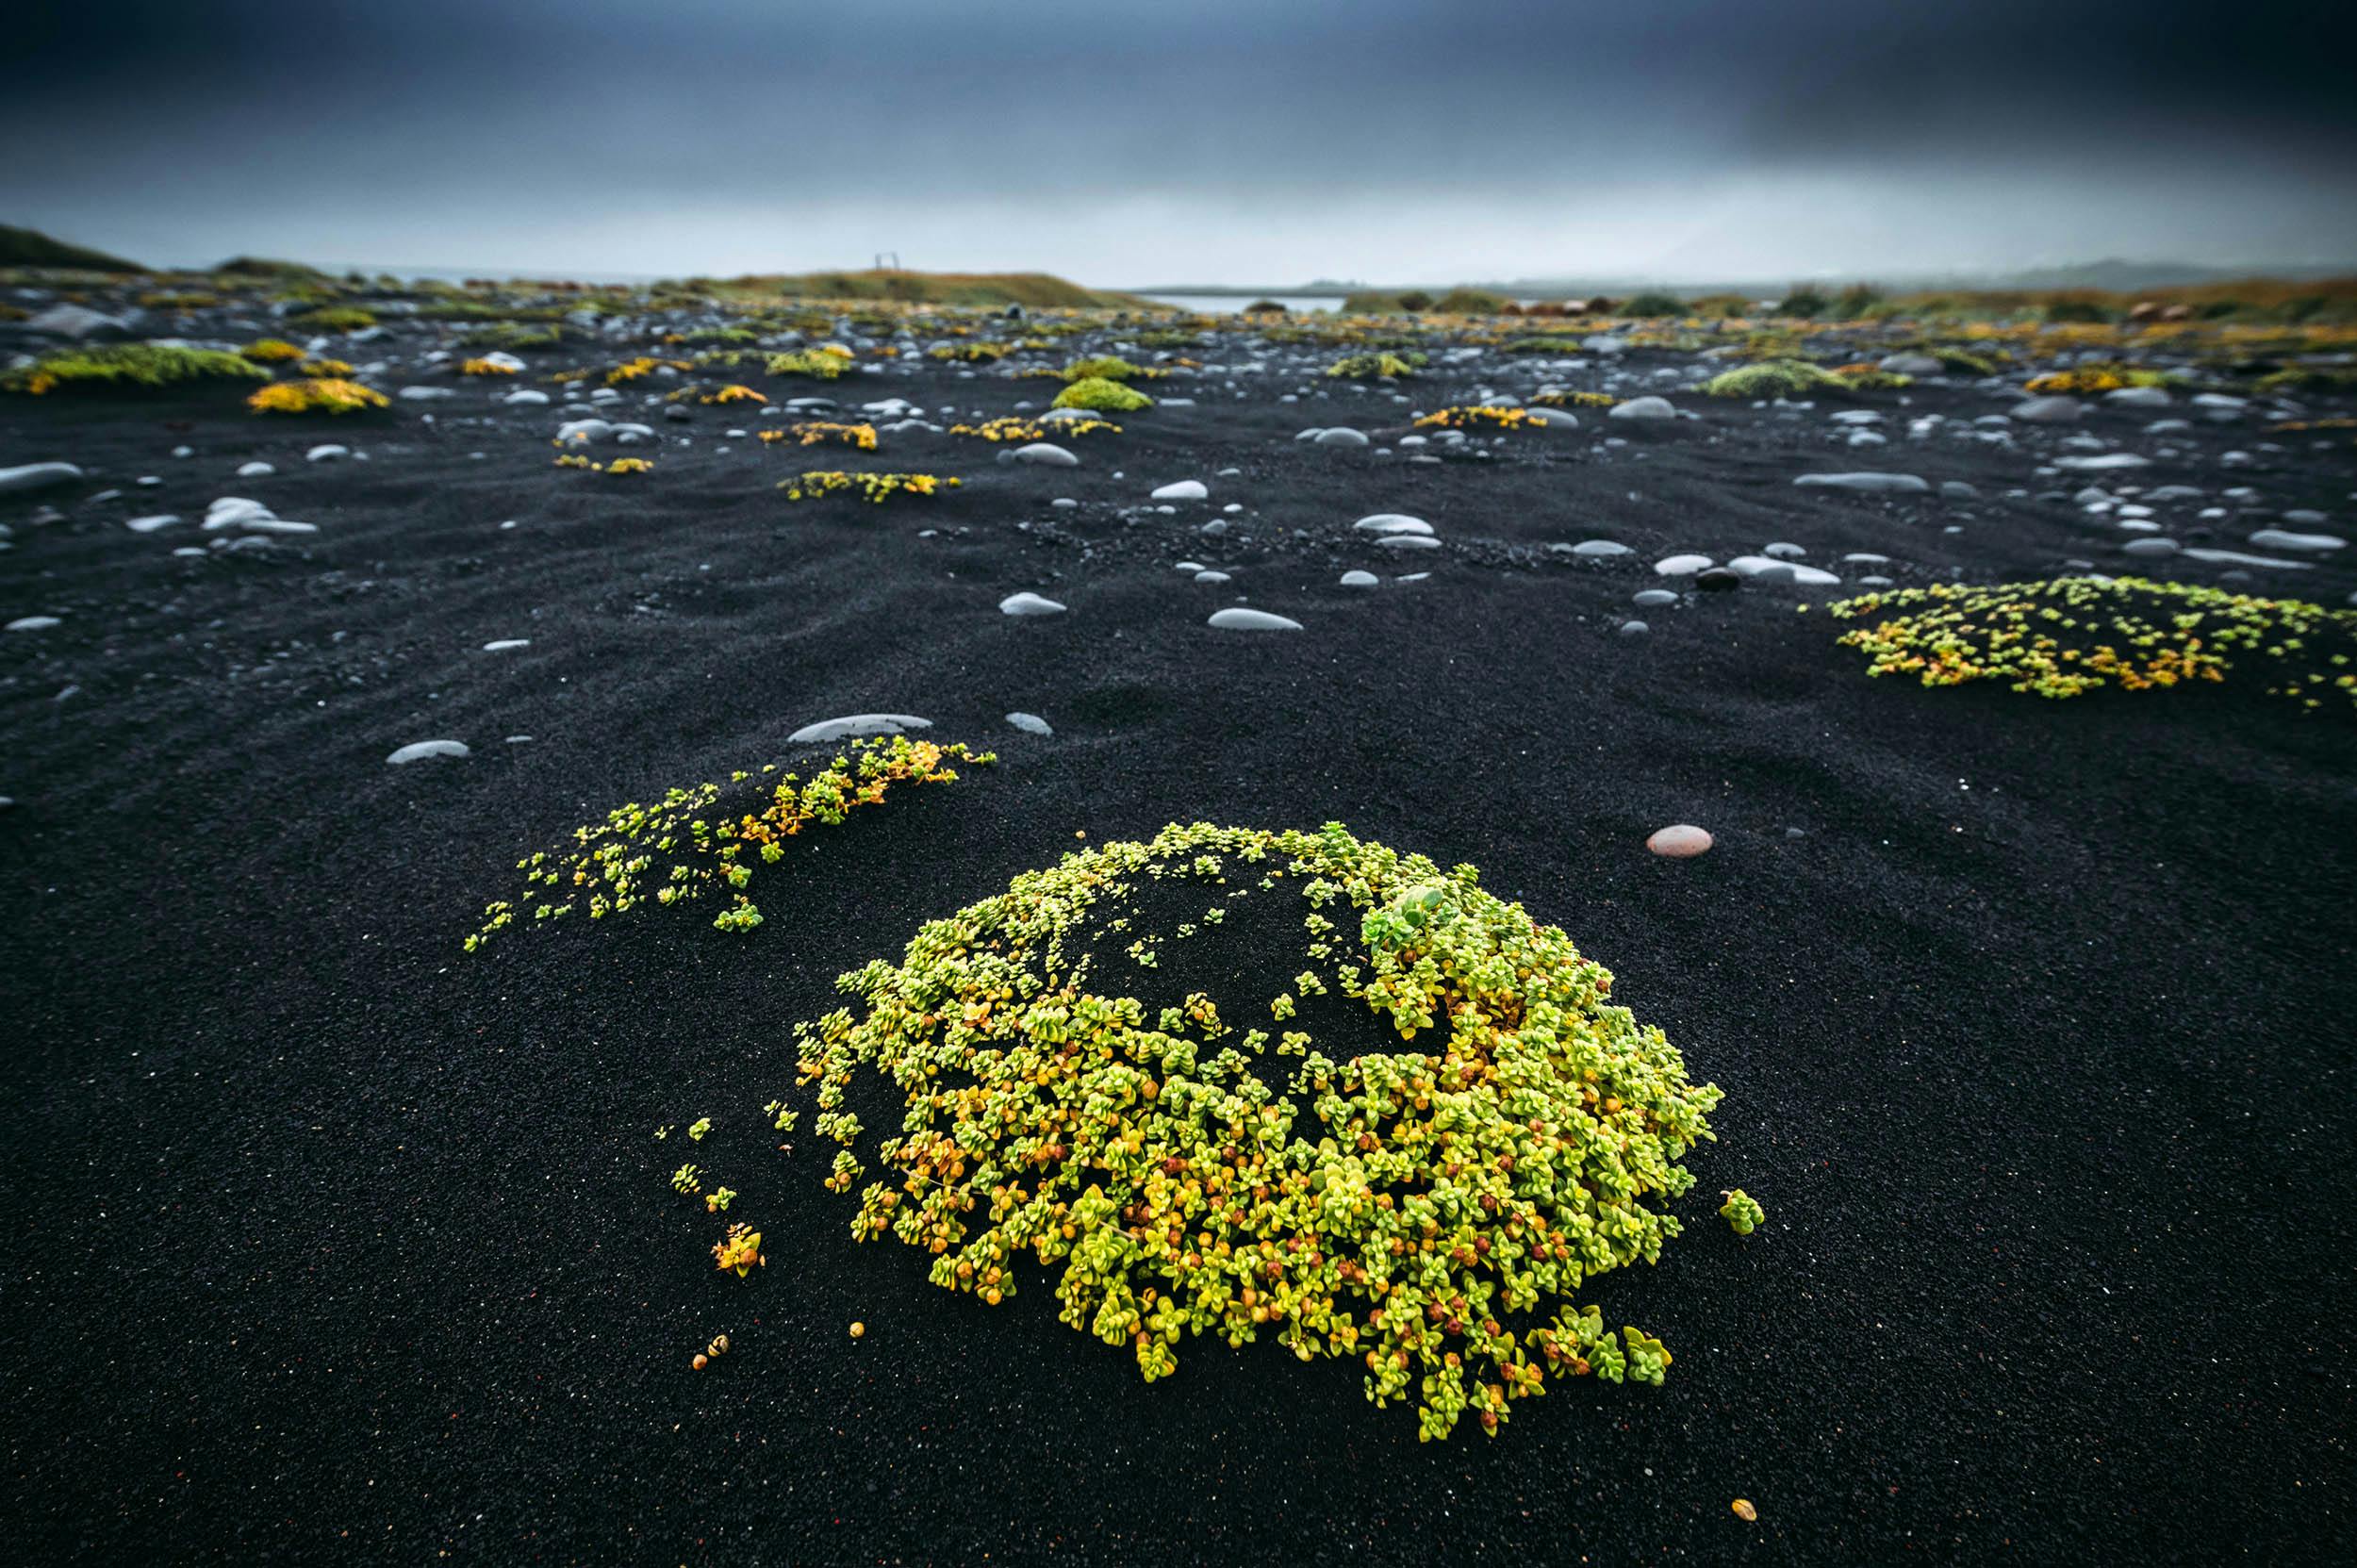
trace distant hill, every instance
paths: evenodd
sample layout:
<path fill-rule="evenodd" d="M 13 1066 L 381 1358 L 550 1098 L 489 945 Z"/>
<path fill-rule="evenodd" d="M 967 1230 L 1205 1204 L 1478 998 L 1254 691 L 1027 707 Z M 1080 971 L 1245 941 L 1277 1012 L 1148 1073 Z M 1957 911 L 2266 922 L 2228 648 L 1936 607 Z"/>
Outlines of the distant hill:
<path fill-rule="evenodd" d="M 1146 304 L 1129 293 L 1087 289 L 1062 278 L 1043 273 L 976 274 L 870 270 L 864 271 L 749 275 L 715 285 L 730 292 L 761 293 L 816 300 L 883 301 L 969 306 L 992 306 L 1014 304 L 1046 308 L 1136 308 Z"/>
<path fill-rule="evenodd" d="M 216 273 L 275 279 L 316 278 L 325 276 L 320 270 L 302 263 L 286 260 L 239 256 L 223 262 L 210 271 Z"/>
<path fill-rule="evenodd" d="M 147 272 L 140 264 L 101 252 L 61 241 L 33 229 L 0 225 L 0 266 L 61 269 L 132 273 Z"/>

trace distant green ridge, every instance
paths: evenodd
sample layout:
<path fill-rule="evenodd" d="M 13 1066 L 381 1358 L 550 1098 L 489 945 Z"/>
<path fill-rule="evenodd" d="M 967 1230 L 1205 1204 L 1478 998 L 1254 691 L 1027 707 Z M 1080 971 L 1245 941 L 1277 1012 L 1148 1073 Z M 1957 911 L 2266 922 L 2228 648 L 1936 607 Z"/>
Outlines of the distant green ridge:
<path fill-rule="evenodd" d="M 732 293 L 770 294 L 801 299 L 898 302 L 931 305 L 993 306 L 1015 304 L 1041 308 L 1151 308 L 1150 303 L 1126 293 L 1090 289 L 1062 278 L 1038 272 L 981 274 L 867 270 L 863 271 L 750 275 L 713 285 L 719 290 Z"/>
<path fill-rule="evenodd" d="M 108 254 L 61 241 L 33 229 L 0 225 L 0 267 L 50 268 L 115 272 L 142 272 L 148 270 L 136 263 Z"/>

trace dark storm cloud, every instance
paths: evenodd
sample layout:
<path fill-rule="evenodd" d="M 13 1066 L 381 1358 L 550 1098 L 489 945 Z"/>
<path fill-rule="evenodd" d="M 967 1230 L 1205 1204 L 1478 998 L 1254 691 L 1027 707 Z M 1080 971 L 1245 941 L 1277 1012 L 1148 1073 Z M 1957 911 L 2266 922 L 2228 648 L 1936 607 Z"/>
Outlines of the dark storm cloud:
<path fill-rule="evenodd" d="M 1655 0 L 1654 5 L 1467 5 L 1435 0 L 1034 2 L 1015 9 L 932 0 L 845 8 L 767 0 L 413 0 L 407 4 L 38 5 L 0 67 L 0 213 L 175 261 L 269 243 L 327 259 L 595 267 L 602 256 L 651 269 L 844 264 L 907 236 L 933 265 L 1039 265 L 1136 282 L 1135 269 L 1276 279 L 1302 271 L 1450 273 L 1747 264 L 1724 244 L 1750 243 L 1759 267 L 1881 265 L 1895 238 L 1875 225 L 1913 203 L 1910 242 L 1928 252 L 1977 232 L 1992 252 L 2050 233 L 2058 251 L 2213 254 L 2236 238 L 2251 260 L 2357 252 L 2347 8 L 2010 0 L 1972 5 Z M 1771 187 L 1822 221 L 1776 230 Z"/>

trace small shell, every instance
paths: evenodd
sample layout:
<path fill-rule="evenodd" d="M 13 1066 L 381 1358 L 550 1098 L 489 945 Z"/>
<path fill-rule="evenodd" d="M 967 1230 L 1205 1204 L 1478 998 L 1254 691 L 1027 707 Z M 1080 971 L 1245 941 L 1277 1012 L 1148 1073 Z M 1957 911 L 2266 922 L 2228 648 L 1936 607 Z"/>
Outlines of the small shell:
<path fill-rule="evenodd" d="M 708 1360 L 706 1355 L 700 1353 L 693 1357 L 692 1365 L 695 1370 L 701 1371 L 708 1365 Z"/>
<path fill-rule="evenodd" d="M 855 1321 L 849 1327 L 849 1335 L 855 1340 L 864 1337 L 865 1330 L 865 1326 L 863 1322 Z"/>
<path fill-rule="evenodd" d="M 1757 1515 L 1755 1506 L 1747 1499 L 1738 1497 L 1731 1502 L 1731 1510 L 1739 1518 L 1748 1523 L 1756 1521 Z"/>

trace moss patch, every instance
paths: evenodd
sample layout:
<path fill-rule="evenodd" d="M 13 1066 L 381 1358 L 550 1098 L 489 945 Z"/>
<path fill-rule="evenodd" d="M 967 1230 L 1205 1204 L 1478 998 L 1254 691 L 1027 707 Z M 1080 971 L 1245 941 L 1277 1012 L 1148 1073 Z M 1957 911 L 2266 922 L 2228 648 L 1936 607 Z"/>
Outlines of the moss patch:
<path fill-rule="evenodd" d="M 872 1152 L 882 1171 L 862 1190 L 851 1230 L 862 1240 L 889 1235 L 932 1255 L 931 1282 L 997 1304 L 1018 1291 L 1018 1254 L 1052 1271 L 1065 1323 L 1132 1353 L 1148 1381 L 1175 1371 L 1180 1341 L 1208 1334 L 1236 1345 L 1271 1334 L 1303 1361 L 1343 1356 L 1362 1364 L 1371 1401 L 1415 1400 L 1423 1438 L 1446 1437 L 1469 1410 L 1493 1433 L 1515 1400 L 1578 1375 L 1659 1382 L 1671 1354 L 1637 1329 L 1614 1331 L 1572 1297 L 1592 1278 L 1658 1254 L 1682 1227 L 1666 1206 L 1693 1181 L 1679 1161 L 1702 1138 L 1722 1092 L 1692 1081 L 1663 1034 L 1608 1002 L 1613 980 L 1558 931 L 1479 888 L 1476 873 L 1358 840 L 1340 825 L 1280 833 L 1199 824 L 1076 853 L 916 933 L 898 966 L 879 960 L 839 981 L 858 1004 L 798 1027 L 801 1079 L 816 1083 L 820 1131 L 842 1144 L 827 1186 L 848 1193 L 865 1170 L 845 1093 L 864 1070 L 899 1086 L 907 1114 Z M 1247 991 L 1219 998 L 1186 990 L 1185 943 L 1249 916 L 1299 933 L 1254 947 Z M 1168 964 L 1175 1000 L 1157 1009 L 1127 991 Z M 1328 1055 L 1306 1028 L 1314 1001 L 1340 1055 Z M 1149 916 L 1147 903 L 1197 912 L 1173 926 Z M 1368 1048 L 1349 1049 L 1350 1018 Z"/>

